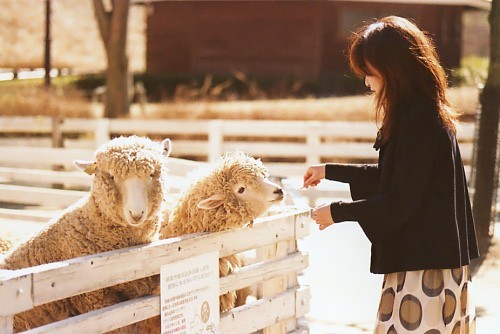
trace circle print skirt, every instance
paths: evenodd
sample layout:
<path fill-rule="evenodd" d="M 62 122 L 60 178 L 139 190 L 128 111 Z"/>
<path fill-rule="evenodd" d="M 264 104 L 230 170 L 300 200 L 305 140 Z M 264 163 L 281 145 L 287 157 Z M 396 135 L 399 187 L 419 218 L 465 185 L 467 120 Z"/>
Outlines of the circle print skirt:
<path fill-rule="evenodd" d="M 470 297 L 471 283 L 469 265 L 454 269 L 437 269 L 401 272 L 384 275 L 381 297 L 374 334 L 402 334 L 407 333 L 430 334 L 475 334 L 475 309 Z"/>

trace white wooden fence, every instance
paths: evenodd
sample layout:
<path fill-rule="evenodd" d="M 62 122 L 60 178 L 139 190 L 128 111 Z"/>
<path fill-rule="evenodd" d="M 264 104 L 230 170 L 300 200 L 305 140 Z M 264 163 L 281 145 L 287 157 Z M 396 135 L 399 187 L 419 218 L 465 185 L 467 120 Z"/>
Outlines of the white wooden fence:
<path fill-rule="evenodd" d="M 294 178 L 289 187 L 300 188 L 297 181 L 303 174 L 308 165 L 326 161 L 375 162 L 378 154 L 372 147 L 377 127 L 371 122 L 333 122 L 297 121 L 171 120 L 104 119 L 55 119 L 47 117 L 0 117 L 0 177 L 34 184 L 34 180 L 59 181 L 69 181 L 75 186 L 88 187 L 90 181 L 83 175 L 70 172 L 66 174 L 25 170 L 27 168 L 46 168 L 55 165 L 64 165 L 67 170 L 71 170 L 71 160 L 91 158 L 94 149 L 114 136 L 123 135 L 145 135 L 158 140 L 169 136 L 173 141 L 173 149 L 172 156 L 200 161 L 213 161 L 224 152 L 239 149 L 258 158 L 262 158 L 270 170 L 271 174 L 283 178 Z M 327 187 L 323 184 L 315 190 L 297 191 L 298 195 L 307 196 L 312 206 L 319 197 L 337 197 L 346 198 L 349 189 L 339 184 Z M 4 185 L 0 185 L 0 200 L 16 196 L 25 200 L 29 198 L 37 199 L 47 198 L 47 202 L 53 202 L 52 197 L 61 193 L 52 191 L 44 197 L 34 189 L 30 194 L 24 193 L 25 188 Z M 462 125 L 459 131 L 462 154 L 466 163 L 470 163 L 472 156 L 474 124 L 468 123 Z M 81 195 L 75 192 L 66 197 L 69 202 Z M 54 142 L 62 145 L 65 149 L 50 148 Z M 24 170 L 12 169 L 22 167 Z"/>
<path fill-rule="evenodd" d="M 179 238 L 168 239 L 153 243 L 20 270 L 0 272 L 0 333 L 13 333 L 13 315 L 45 303 L 145 277 L 158 274 L 162 265 L 195 256 L 210 251 L 219 251 L 220 257 L 254 249 L 259 255 L 254 263 L 245 267 L 240 271 L 220 279 L 219 294 L 249 286 L 257 286 L 259 291 L 255 301 L 222 314 L 219 326 L 220 333 L 242 334 L 247 333 L 307 333 L 308 329 L 300 320 L 309 310 L 309 289 L 298 282 L 298 274 L 308 266 L 308 257 L 297 249 L 297 241 L 308 234 L 309 210 L 293 210 L 258 219 L 253 226 L 218 233 L 190 235 Z M 34 329 L 25 333 L 101 333 L 152 317 L 160 315 L 160 297 L 151 295 L 128 301 Z"/>
<path fill-rule="evenodd" d="M 144 135 L 158 139 L 170 136 L 174 143 L 173 156 L 203 161 L 213 161 L 224 152 L 239 149 L 256 157 L 262 158 L 273 174 L 285 177 L 302 175 L 307 165 L 327 161 L 376 161 L 378 153 L 371 147 L 377 131 L 373 122 L 330 122 L 308 121 L 200 120 L 150 120 L 128 119 L 70 119 L 56 120 L 46 117 L 0 117 L 0 147 L 25 146 L 50 147 L 53 140 L 52 135 L 60 139 L 65 148 L 94 149 L 116 135 Z M 474 135 L 474 124 L 468 123 L 461 126 L 459 132 L 462 154 L 466 163 L 470 162 L 472 155 L 472 143 Z M 23 135 L 22 141 L 17 135 Z"/>

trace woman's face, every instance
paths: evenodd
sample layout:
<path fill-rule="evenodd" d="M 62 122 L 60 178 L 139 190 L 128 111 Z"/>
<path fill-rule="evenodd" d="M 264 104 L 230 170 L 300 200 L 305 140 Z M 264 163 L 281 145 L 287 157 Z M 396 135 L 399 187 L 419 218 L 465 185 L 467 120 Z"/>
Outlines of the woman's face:
<path fill-rule="evenodd" d="M 368 70 L 370 71 L 370 75 L 365 76 L 365 85 L 372 91 L 376 93 L 378 93 L 381 91 L 383 83 L 382 78 L 378 71 L 369 64 L 367 64 Z"/>
<path fill-rule="evenodd" d="M 376 93 L 379 93 L 382 87 L 382 81 L 380 77 L 381 76 L 372 75 L 370 75 L 365 77 L 365 85 L 372 91 Z"/>

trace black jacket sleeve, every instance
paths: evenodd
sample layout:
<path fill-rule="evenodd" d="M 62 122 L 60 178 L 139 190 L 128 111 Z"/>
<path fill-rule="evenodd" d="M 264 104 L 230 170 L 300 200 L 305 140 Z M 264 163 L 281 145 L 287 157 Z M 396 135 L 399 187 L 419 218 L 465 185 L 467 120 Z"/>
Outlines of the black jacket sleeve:
<path fill-rule="evenodd" d="M 381 168 L 386 169 L 386 163 L 390 163 L 389 170 L 391 171 L 389 175 L 384 175 L 385 171 L 381 172 L 381 179 L 388 178 L 388 187 L 375 196 L 348 203 L 338 202 L 332 203 L 330 207 L 332 217 L 335 223 L 346 221 L 358 221 L 370 240 L 374 242 L 384 238 L 389 231 L 399 229 L 416 213 L 422 202 L 432 174 L 433 166 L 437 155 L 440 129 L 441 125 L 434 121 L 418 119 L 409 116 L 401 119 L 397 127 L 397 131 L 390 140 L 394 146 L 391 153 L 387 152 L 384 163 Z"/>
<path fill-rule="evenodd" d="M 337 181 L 345 183 L 349 183 L 351 194 L 353 200 L 365 199 L 375 195 L 377 190 L 379 177 L 378 165 L 374 164 L 363 165 L 347 164 L 339 164 L 333 163 L 331 164 L 326 164 L 325 171 L 325 178 L 329 180 Z"/>

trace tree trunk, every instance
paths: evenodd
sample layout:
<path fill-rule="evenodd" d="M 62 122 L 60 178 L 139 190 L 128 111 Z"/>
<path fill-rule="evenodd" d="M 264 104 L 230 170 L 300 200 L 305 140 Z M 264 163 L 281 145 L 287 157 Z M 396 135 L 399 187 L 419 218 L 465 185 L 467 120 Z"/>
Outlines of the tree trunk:
<path fill-rule="evenodd" d="M 498 186 L 495 183 L 497 179 L 496 173 L 498 137 L 498 131 L 500 107 L 500 0 L 493 0 L 489 20 L 491 30 L 490 41 L 490 60 L 488 76 L 485 86 L 480 97 L 481 106 L 478 136 L 476 144 L 475 175 L 473 205 L 473 212 L 479 245 L 480 250 L 483 256 L 486 254 L 492 237 L 492 228 L 491 223 L 494 218 L 495 213 L 494 192 Z"/>
<path fill-rule="evenodd" d="M 106 88 L 105 105 L 105 117 L 114 118 L 129 114 L 129 87 L 128 58 L 126 49 L 128 17 L 129 13 L 130 0 L 112 0 L 110 9 L 106 8 L 102 0 L 94 0 L 94 9 L 100 32 L 105 48 L 107 56 Z"/>

